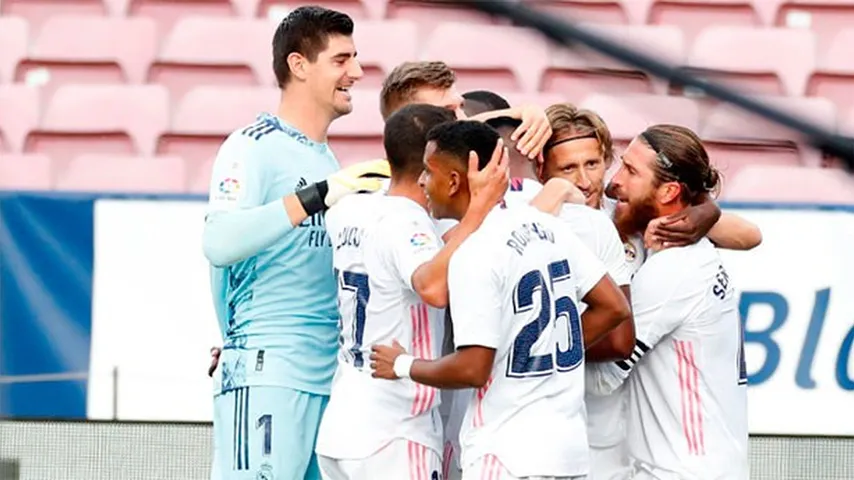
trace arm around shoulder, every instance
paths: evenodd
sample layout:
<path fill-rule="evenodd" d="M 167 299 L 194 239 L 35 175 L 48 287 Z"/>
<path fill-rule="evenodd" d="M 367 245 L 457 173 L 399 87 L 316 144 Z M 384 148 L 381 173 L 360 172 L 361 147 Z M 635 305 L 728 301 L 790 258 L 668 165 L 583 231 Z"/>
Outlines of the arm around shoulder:
<path fill-rule="evenodd" d="M 737 215 L 729 213 L 722 213 L 719 219 L 708 233 L 708 238 L 717 246 L 721 248 L 733 250 L 750 250 L 761 244 L 762 240 L 762 235 L 760 229 L 756 225 Z"/>

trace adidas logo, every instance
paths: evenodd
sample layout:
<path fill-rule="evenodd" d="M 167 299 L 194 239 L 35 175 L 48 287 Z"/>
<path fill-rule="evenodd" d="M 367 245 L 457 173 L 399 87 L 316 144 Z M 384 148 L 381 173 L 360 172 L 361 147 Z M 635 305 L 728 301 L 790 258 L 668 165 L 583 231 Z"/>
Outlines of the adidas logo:
<path fill-rule="evenodd" d="M 306 187 L 307 186 L 307 182 L 305 178 L 301 177 L 298 182 L 295 188 L 295 191 L 298 191 Z"/>

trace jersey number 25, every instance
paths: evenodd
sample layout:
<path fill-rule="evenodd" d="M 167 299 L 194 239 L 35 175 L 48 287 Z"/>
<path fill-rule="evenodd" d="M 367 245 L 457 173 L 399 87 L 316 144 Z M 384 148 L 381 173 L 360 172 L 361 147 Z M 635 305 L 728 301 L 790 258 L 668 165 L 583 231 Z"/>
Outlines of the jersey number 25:
<path fill-rule="evenodd" d="M 547 282 L 539 270 L 530 271 L 523 276 L 514 289 L 514 314 L 530 313 L 535 307 L 534 297 L 539 291 L 540 301 L 540 310 L 532 322 L 526 323 L 515 338 L 508 356 L 507 377 L 531 377 L 549 375 L 555 372 L 563 372 L 573 370 L 583 363 L 584 349 L 582 331 L 577 307 L 568 294 L 573 285 L 569 281 L 570 269 L 567 259 L 551 263 L 548 267 L 549 281 Z M 548 354 L 538 355 L 532 354 L 532 349 L 544 333 L 551 336 L 560 321 L 566 323 L 568 334 L 568 349 L 562 350 L 559 342 L 555 342 L 554 347 Z"/>

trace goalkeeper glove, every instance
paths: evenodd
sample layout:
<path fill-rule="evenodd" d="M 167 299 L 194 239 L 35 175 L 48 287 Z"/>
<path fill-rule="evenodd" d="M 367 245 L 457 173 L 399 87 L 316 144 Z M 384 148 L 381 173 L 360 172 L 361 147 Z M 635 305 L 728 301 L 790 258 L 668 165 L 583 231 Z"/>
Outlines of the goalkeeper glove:
<path fill-rule="evenodd" d="M 296 192 L 296 196 L 309 216 L 325 211 L 343 197 L 351 193 L 372 192 L 379 190 L 382 185 L 382 180 L 390 178 L 390 165 L 385 159 L 357 163 L 332 174 L 324 180 L 310 185 Z"/>

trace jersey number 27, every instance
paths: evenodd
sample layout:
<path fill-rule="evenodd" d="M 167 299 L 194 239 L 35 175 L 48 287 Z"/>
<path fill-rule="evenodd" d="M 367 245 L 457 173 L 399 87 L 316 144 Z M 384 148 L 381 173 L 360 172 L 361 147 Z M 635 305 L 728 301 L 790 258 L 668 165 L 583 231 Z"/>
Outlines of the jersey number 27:
<path fill-rule="evenodd" d="M 515 338 L 508 356 L 507 376 L 520 378 L 549 375 L 555 372 L 564 372 L 573 370 L 583 363 L 584 349 L 582 331 L 577 307 L 568 294 L 572 285 L 569 281 L 570 269 L 567 259 L 549 264 L 548 269 L 549 279 L 548 283 L 538 269 L 525 274 L 515 287 L 513 297 L 515 315 L 530 312 L 535 308 L 535 296 L 539 291 L 540 301 L 540 309 L 534 320 L 526 324 Z M 551 334 L 560 322 L 566 322 L 568 334 L 568 349 L 562 350 L 559 342 L 555 342 L 553 349 L 549 353 L 541 355 L 532 355 L 532 349 L 544 333 Z"/>

